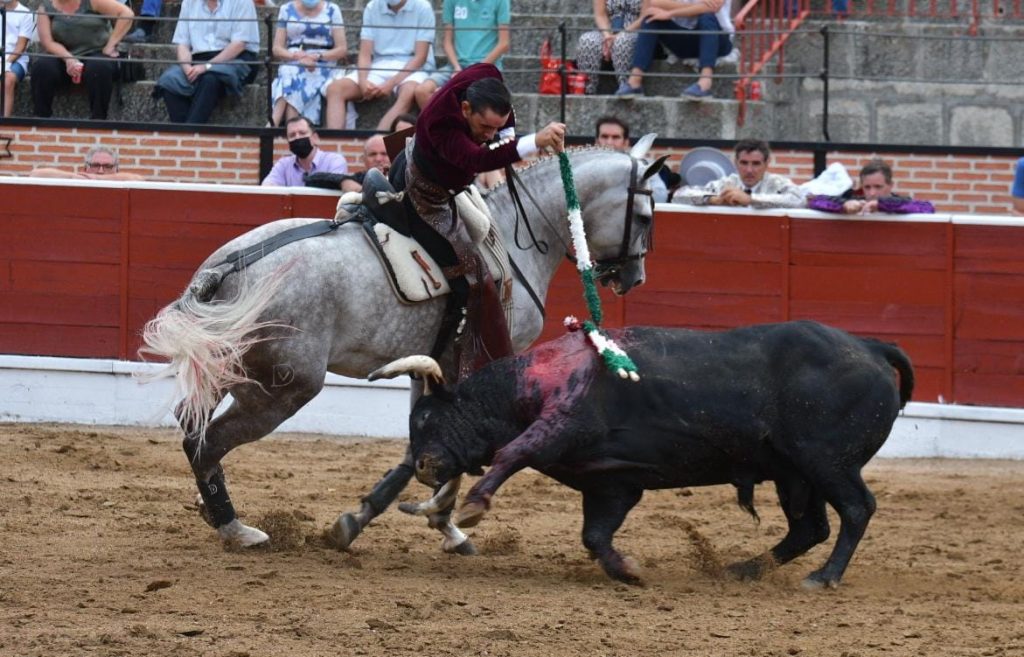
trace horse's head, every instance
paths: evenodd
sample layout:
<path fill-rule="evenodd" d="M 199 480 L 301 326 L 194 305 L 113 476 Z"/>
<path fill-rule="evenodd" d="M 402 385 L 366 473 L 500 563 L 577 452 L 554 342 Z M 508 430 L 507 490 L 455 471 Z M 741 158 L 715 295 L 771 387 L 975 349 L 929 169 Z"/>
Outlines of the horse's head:
<path fill-rule="evenodd" d="M 574 163 L 574 168 L 578 168 L 577 185 L 591 257 L 595 264 L 595 277 L 605 286 L 610 286 L 616 294 L 622 295 L 645 281 L 644 257 L 652 245 L 654 204 L 649 182 L 660 170 L 668 156 L 662 157 L 650 163 L 644 159 L 657 135 L 651 134 L 641 138 L 628 154 L 604 150 L 598 150 Z"/>

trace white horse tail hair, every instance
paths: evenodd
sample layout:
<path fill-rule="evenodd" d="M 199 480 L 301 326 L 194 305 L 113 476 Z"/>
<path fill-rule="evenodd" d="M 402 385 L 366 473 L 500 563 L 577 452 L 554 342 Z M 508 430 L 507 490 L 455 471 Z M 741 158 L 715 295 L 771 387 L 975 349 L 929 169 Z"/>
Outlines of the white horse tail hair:
<path fill-rule="evenodd" d="M 241 273 L 238 292 L 233 299 L 208 301 L 214 290 L 208 290 L 208 295 L 197 294 L 196 280 L 180 298 L 160 310 L 156 317 L 145 324 L 142 337 L 144 345 L 138 352 L 145 361 L 151 357 L 169 361 L 160 371 L 140 377 L 146 381 L 174 376 L 176 383 L 175 398 L 181 400 L 176 411 L 179 423 L 186 432 L 196 434 L 201 449 L 211 416 L 228 388 L 251 381 L 243 367 L 243 357 L 252 346 L 263 339 L 256 335 L 260 329 L 284 325 L 274 321 L 260 321 L 290 267 L 286 265 L 256 281 Z M 198 273 L 196 279 L 212 275 L 220 280 L 215 272 L 207 270 Z"/>

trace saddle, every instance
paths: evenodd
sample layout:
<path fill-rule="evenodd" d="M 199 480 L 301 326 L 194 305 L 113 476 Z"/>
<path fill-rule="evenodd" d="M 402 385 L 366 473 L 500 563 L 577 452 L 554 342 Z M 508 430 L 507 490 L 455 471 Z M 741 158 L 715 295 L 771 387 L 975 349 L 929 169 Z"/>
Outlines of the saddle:
<path fill-rule="evenodd" d="M 451 290 L 442 268 L 423 246 L 410 235 L 409 221 L 403 201 L 404 192 L 396 192 L 390 182 L 375 168 L 367 172 L 361 192 L 350 192 L 342 195 L 337 207 L 335 222 L 355 220 L 361 222 L 366 236 L 383 267 L 397 299 L 402 303 L 411 304 L 432 300 L 449 294 Z M 500 236 L 494 228 L 486 205 L 477 189 L 472 187 L 455 197 L 458 212 L 488 266 L 497 286 L 506 320 L 511 330 L 512 292 L 512 273 L 507 254 Z"/>

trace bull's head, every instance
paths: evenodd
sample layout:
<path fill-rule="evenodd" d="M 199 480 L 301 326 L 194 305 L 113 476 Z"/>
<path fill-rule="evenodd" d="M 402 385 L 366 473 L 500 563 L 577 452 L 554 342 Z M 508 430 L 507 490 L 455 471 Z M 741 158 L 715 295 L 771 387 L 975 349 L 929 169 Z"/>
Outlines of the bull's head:
<path fill-rule="evenodd" d="M 447 388 L 439 365 L 429 356 L 409 356 L 392 362 L 370 373 L 367 378 L 371 380 L 407 375 L 419 377 L 423 382 L 423 395 L 416 401 L 410 416 L 410 442 L 417 478 L 421 483 L 435 488 L 466 472 L 480 474 L 480 466 L 467 462 L 463 441 L 458 438 L 465 421 L 457 412 L 457 400 Z"/>

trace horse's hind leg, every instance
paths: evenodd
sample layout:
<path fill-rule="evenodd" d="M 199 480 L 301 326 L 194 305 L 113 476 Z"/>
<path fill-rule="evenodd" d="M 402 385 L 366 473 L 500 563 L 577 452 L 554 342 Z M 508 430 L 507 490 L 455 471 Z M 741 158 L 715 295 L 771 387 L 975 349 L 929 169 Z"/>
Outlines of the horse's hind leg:
<path fill-rule="evenodd" d="M 234 401 L 224 413 L 209 423 L 204 440 L 200 441 L 197 433 L 186 428 L 183 448 L 193 469 L 202 503 L 202 513 L 207 522 L 216 529 L 223 541 L 246 547 L 266 542 L 269 538 L 263 531 L 240 523 L 229 496 L 221 461 L 225 455 L 237 446 L 260 439 L 272 431 L 317 394 L 323 383 L 293 381 L 283 388 L 248 385 L 233 392 Z"/>

